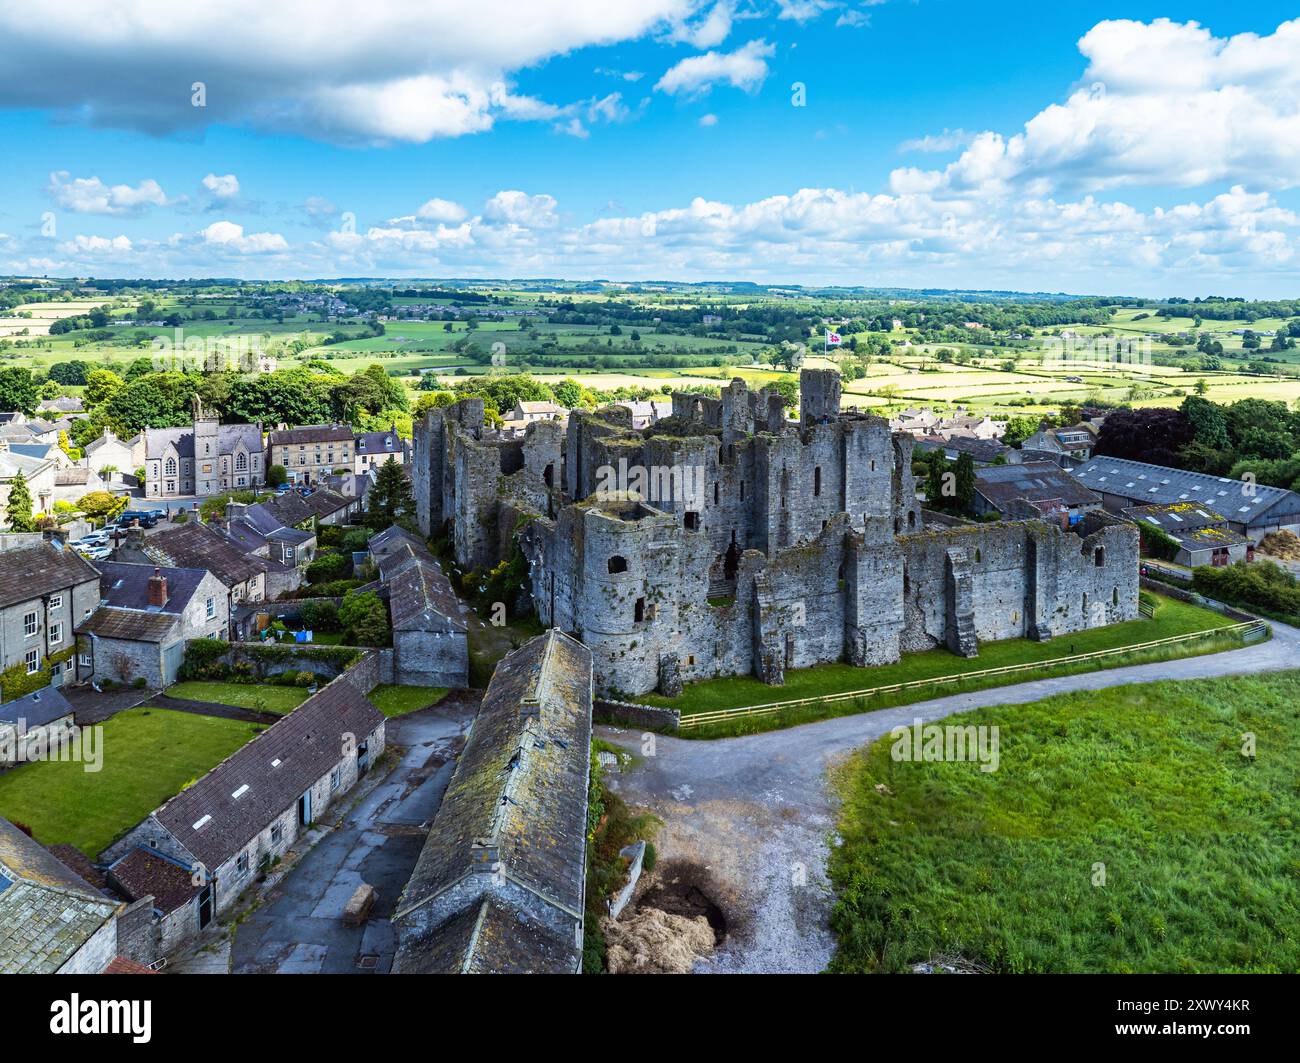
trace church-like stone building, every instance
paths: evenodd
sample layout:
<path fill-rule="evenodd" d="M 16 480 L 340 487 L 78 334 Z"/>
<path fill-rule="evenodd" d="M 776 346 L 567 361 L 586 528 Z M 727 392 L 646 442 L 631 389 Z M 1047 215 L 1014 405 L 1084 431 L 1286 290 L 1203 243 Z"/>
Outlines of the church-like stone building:
<path fill-rule="evenodd" d="M 592 650 L 597 688 L 606 693 L 675 692 L 683 681 L 747 673 L 780 684 L 786 669 L 839 661 L 865 666 L 895 661 L 902 653 L 942 646 L 973 657 L 981 641 L 1021 637 L 1044 639 L 1137 617 L 1138 538 L 1134 527 L 1098 512 L 1067 528 L 1045 519 L 926 524 L 911 472 L 912 439 L 878 417 L 840 409 L 840 381 L 834 370 L 803 370 L 799 424 L 788 420 L 782 398 L 772 391 L 752 392 L 735 379 L 717 400 L 690 394 L 673 395 L 673 416 L 636 431 L 626 407 L 572 412 L 567 425 L 537 422 L 519 439 L 505 439 L 484 426 L 481 399 L 431 411 L 415 429 L 414 482 L 419 517 L 427 535 L 451 523 L 457 562 L 469 570 L 490 567 L 509 553 L 516 538 L 528 562 L 533 602 L 543 623 L 574 634 Z"/>

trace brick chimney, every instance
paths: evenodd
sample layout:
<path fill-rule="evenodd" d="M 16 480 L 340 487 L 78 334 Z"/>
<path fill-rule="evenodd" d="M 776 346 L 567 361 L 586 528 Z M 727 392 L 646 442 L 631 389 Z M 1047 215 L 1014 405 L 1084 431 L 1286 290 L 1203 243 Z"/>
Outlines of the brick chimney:
<path fill-rule="evenodd" d="M 167 580 L 161 573 L 160 568 L 155 567 L 153 576 L 148 579 L 148 603 L 150 607 L 162 608 L 167 604 L 168 598 Z"/>
<path fill-rule="evenodd" d="M 139 550 L 143 550 L 145 543 L 145 530 L 136 523 L 134 523 L 127 529 L 126 536 L 126 542 L 129 547 Z"/>

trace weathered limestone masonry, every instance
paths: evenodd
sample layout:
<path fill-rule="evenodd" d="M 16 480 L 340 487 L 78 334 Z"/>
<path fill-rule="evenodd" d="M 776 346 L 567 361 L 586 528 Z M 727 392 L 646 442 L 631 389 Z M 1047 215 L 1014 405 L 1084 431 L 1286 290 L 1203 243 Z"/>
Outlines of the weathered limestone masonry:
<path fill-rule="evenodd" d="M 436 531 L 453 517 L 457 561 L 470 568 L 494 564 L 506 554 L 518 515 L 525 517 L 517 538 L 530 566 L 533 599 L 542 622 L 578 636 L 593 652 L 596 687 L 607 694 L 676 693 L 683 681 L 748 673 L 781 684 L 786 669 L 844 660 L 860 666 L 888 663 L 908 652 L 941 646 L 974 657 L 981 641 L 1020 637 L 1043 639 L 1137 617 L 1138 543 L 1134 528 L 1096 513 L 1069 531 L 1036 519 L 926 529 L 911 472 L 911 436 L 892 434 L 885 419 L 841 410 L 839 376 L 832 370 L 802 372 L 800 423 L 787 421 L 779 395 L 733 381 L 718 398 L 674 394 L 672 417 L 635 431 L 626 407 L 572 412 L 561 452 L 556 425 L 524 440 L 518 457 L 481 425 L 481 405 L 467 401 L 429 415 L 417 429 L 417 494 L 426 531 Z"/>

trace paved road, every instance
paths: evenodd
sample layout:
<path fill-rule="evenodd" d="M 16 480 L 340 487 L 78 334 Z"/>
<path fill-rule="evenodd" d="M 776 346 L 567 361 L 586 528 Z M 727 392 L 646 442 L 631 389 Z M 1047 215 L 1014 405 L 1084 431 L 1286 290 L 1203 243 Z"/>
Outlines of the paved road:
<path fill-rule="evenodd" d="M 407 749 L 399 765 L 348 814 L 344 822 L 315 846 L 269 894 L 266 900 L 235 932 L 230 969 L 234 973 L 385 973 L 390 969 L 396 942 L 389 918 L 418 856 L 427 832 L 421 828 L 435 815 L 453 770 L 458 742 L 473 714 L 473 707 L 455 701 L 450 708 L 437 707 L 389 721 L 389 741 Z M 341 920 L 343 909 L 357 886 L 364 882 L 375 886 L 379 896 L 371 917 L 362 928 L 345 927 Z"/>
<path fill-rule="evenodd" d="M 1061 692 L 1104 689 L 1137 682 L 1250 674 L 1300 667 L 1300 630 L 1276 623 L 1270 642 L 1224 653 L 1048 679 L 952 696 L 750 736 L 709 741 L 654 736 L 655 749 L 612 784 L 629 802 L 655 811 L 666 823 L 658 841 L 662 863 L 680 860 L 706 869 L 715 900 L 736 923 L 719 953 L 699 970 L 760 971 L 815 971 L 824 968 L 835 942 L 825 924 L 831 897 L 824 870 L 828 843 L 834 833 L 834 809 L 826 783 L 826 769 L 857 748 L 916 718 L 929 721 L 983 706 L 1027 703 Z M 640 734 L 603 726 L 597 732 L 640 753 Z"/>

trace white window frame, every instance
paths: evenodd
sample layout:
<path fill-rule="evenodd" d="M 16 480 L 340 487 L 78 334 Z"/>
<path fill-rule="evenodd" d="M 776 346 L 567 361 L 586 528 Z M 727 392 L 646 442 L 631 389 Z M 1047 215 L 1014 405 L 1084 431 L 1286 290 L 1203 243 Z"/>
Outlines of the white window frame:
<path fill-rule="evenodd" d="M 33 637 L 38 633 L 39 627 L 38 614 L 35 610 L 24 614 L 23 622 L 24 626 L 24 637 L 29 638 Z"/>
<path fill-rule="evenodd" d="M 31 675 L 40 671 L 40 653 L 38 649 L 31 649 L 25 654 L 26 674 Z"/>
<path fill-rule="evenodd" d="M 52 610 L 61 608 L 63 604 L 63 596 L 59 594 L 51 596 L 48 605 L 48 609 Z"/>
<path fill-rule="evenodd" d="M 214 597 L 209 597 L 206 601 L 206 616 L 208 619 L 212 619 L 216 617 L 216 606 Z"/>
<path fill-rule="evenodd" d="M 62 623 L 51 623 L 49 626 L 49 636 L 48 640 L 51 645 L 63 642 L 62 631 Z"/>
<path fill-rule="evenodd" d="M 330 792 L 336 792 L 341 786 L 341 768 L 337 767 L 331 771 L 330 778 Z"/>

